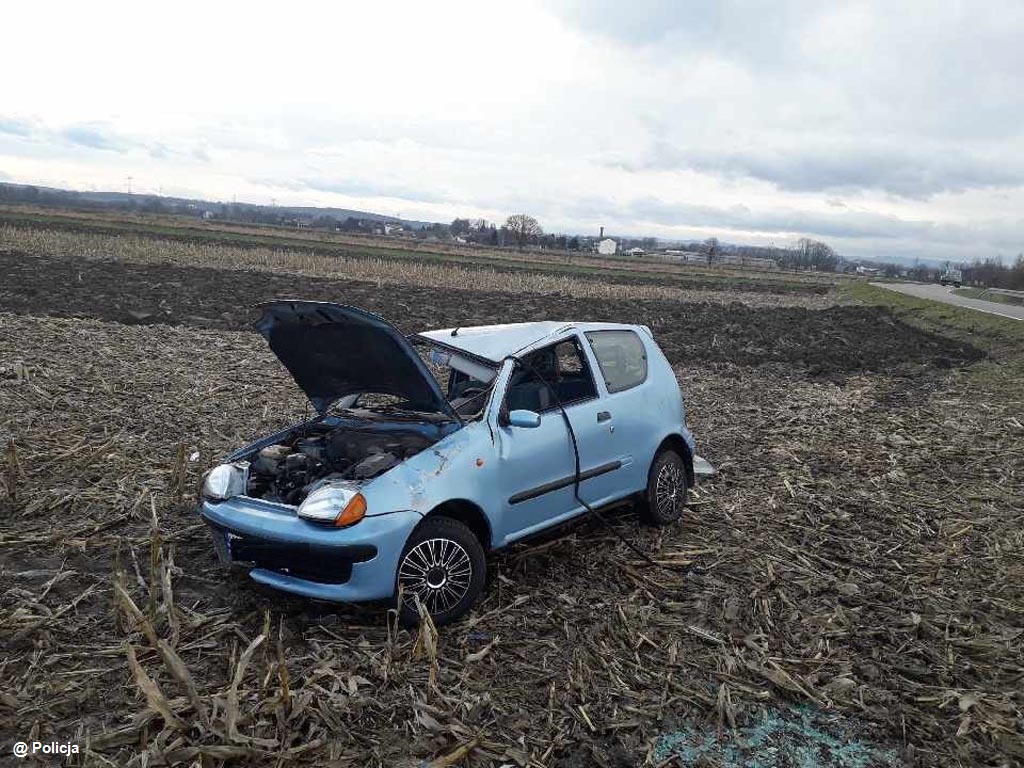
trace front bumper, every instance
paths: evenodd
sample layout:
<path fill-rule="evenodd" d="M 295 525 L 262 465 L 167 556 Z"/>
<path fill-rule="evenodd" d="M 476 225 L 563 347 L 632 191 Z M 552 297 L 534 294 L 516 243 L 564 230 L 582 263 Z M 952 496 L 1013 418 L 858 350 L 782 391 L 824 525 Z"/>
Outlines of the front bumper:
<path fill-rule="evenodd" d="M 215 546 L 221 558 L 235 564 L 250 566 L 250 577 L 257 582 L 291 593 L 328 601 L 353 602 L 391 598 L 394 594 L 397 565 L 407 537 L 422 517 L 412 510 L 367 517 L 350 528 L 333 528 L 298 518 L 294 509 L 247 497 L 238 497 L 223 502 L 203 501 L 200 511 L 213 533 Z"/>

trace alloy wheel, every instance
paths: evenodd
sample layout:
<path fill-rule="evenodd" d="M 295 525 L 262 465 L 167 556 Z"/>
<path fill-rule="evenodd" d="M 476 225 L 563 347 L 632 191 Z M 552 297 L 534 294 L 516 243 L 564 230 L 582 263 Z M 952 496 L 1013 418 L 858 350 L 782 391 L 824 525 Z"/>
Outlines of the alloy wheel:
<path fill-rule="evenodd" d="M 472 564 L 469 555 L 461 545 L 451 539 L 433 538 L 421 542 L 407 552 L 399 566 L 398 581 L 405 595 L 405 602 L 411 606 L 415 606 L 414 594 L 431 614 L 445 612 L 456 606 L 469 591 L 473 575 Z"/>
<path fill-rule="evenodd" d="M 655 491 L 657 508 L 660 514 L 666 517 L 673 517 L 678 514 L 685 503 L 685 486 L 681 469 L 675 462 L 665 462 L 658 472 Z"/>

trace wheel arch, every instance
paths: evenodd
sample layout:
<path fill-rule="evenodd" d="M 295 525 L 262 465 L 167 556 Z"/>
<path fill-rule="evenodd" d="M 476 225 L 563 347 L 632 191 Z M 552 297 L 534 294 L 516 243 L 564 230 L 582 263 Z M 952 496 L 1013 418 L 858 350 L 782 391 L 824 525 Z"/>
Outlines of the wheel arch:
<path fill-rule="evenodd" d="M 451 499 L 436 505 L 422 520 L 440 517 L 446 517 L 457 520 L 467 526 L 480 542 L 485 552 L 489 551 L 492 546 L 492 531 L 490 523 L 482 508 L 472 501 L 465 499 Z"/>
<path fill-rule="evenodd" d="M 655 456 L 667 449 L 671 449 L 682 457 L 686 472 L 687 484 L 691 489 L 694 485 L 694 467 L 693 456 L 688 445 L 681 435 L 673 433 L 665 437 L 658 446 Z"/>

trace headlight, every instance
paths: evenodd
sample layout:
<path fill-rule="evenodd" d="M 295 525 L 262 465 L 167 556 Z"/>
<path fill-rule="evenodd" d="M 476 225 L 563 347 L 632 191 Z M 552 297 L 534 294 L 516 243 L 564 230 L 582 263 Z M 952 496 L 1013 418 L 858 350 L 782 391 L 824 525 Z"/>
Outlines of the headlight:
<path fill-rule="evenodd" d="M 301 517 L 322 522 L 332 522 L 339 527 L 353 525 L 365 517 L 367 506 L 365 498 L 355 487 L 340 485 L 325 485 L 310 493 L 298 508 L 297 514 Z"/>
<path fill-rule="evenodd" d="M 222 464 L 212 469 L 207 475 L 203 488 L 203 496 L 208 499 L 220 501 L 229 499 L 245 493 L 247 484 L 248 462 L 238 462 L 231 464 Z"/>

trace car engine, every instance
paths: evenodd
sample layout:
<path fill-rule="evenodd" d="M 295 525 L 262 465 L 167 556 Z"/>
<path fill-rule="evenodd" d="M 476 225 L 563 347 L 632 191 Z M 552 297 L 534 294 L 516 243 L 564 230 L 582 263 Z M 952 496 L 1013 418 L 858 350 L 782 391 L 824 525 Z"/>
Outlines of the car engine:
<path fill-rule="evenodd" d="M 433 444 L 432 440 L 412 430 L 365 431 L 341 427 L 331 430 L 300 434 L 284 442 L 264 447 L 251 459 L 247 495 L 290 505 L 300 504 L 314 487 L 325 481 L 340 479 L 363 481 L 372 479 Z"/>

